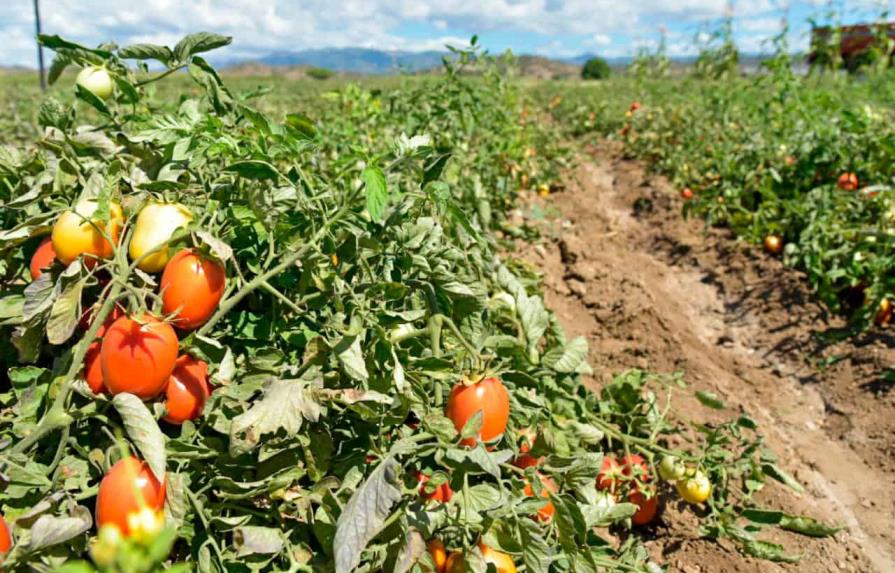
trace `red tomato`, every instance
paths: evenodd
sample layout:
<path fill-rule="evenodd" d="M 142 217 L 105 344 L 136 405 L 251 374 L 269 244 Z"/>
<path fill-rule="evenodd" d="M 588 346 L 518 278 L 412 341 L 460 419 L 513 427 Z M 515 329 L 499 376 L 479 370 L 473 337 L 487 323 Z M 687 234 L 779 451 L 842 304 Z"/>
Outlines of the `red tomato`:
<path fill-rule="evenodd" d="M 419 484 L 419 489 L 420 495 L 429 500 L 445 503 L 449 502 L 452 499 L 453 491 L 448 482 L 445 482 L 436 487 L 431 493 L 427 493 L 426 490 L 425 485 L 431 478 L 422 472 L 418 472 L 417 477 Z"/>
<path fill-rule="evenodd" d="M 456 384 L 451 391 L 446 407 L 446 416 L 452 420 L 457 431 L 460 432 L 468 421 L 478 412 L 482 411 L 482 425 L 477 439 L 487 442 L 494 440 L 504 434 L 510 413 L 509 394 L 499 379 L 495 377 L 489 377 L 468 386 L 461 383 Z M 469 446 L 473 446 L 478 440 L 471 438 L 463 440 L 461 444 Z"/>
<path fill-rule="evenodd" d="M 525 469 L 525 468 L 537 466 L 543 461 L 543 457 L 536 458 L 528 454 L 522 454 L 513 461 L 513 465 L 517 467 Z"/>
<path fill-rule="evenodd" d="M 178 353 L 178 340 L 173 328 L 169 325 L 148 314 L 137 317 L 121 317 L 114 321 L 106 332 L 101 346 L 100 357 L 104 384 L 109 392 L 113 395 L 124 392 L 129 392 L 143 399 L 153 398 L 163 390 L 174 368 Z"/>
<path fill-rule="evenodd" d="M 685 187 L 681 192 L 681 197 L 685 200 L 691 200 L 694 196 L 694 192 L 689 187 Z"/>
<path fill-rule="evenodd" d="M 837 186 L 841 189 L 847 191 L 854 191 L 858 189 L 859 185 L 859 181 L 856 174 L 852 172 L 846 172 L 841 174 L 837 181 Z"/>
<path fill-rule="evenodd" d="M 97 331 L 96 338 L 88 347 L 84 361 L 84 377 L 93 394 L 100 394 L 105 392 L 100 356 L 102 341 L 106 331 L 110 325 L 125 313 L 116 305 L 112 310 L 104 323 Z M 92 318 L 92 310 L 90 310 L 89 318 Z M 82 315 L 82 320 L 87 314 Z"/>
<path fill-rule="evenodd" d="M 622 469 L 622 474 L 627 478 L 636 480 L 640 482 L 648 482 L 652 479 L 648 463 L 643 457 L 637 454 L 631 454 L 623 457 L 621 461 Z"/>
<path fill-rule="evenodd" d="M 622 468 L 616 460 L 614 456 L 610 455 L 606 455 L 603 459 L 602 466 L 597 478 L 597 487 L 601 490 L 615 491 L 622 476 Z"/>
<path fill-rule="evenodd" d="M 0 554 L 6 553 L 11 549 L 12 545 L 12 540 L 10 532 L 7 524 L 4 519 L 2 515 L 0 515 Z"/>
<path fill-rule="evenodd" d="M 653 521 L 657 513 L 658 507 L 658 495 L 653 487 L 649 492 L 650 497 L 647 497 L 640 489 L 636 487 L 629 492 L 628 497 L 629 502 L 638 506 L 638 509 L 632 517 L 632 524 L 639 526 L 646 525 Z"/>
<path fill-rule="evenodd" d="M 547 499 L 549 498 L 549 493 L 556 493 L 558 488 L 554 480 L 548 476 L 537 474 L 543 486 L 540 497 Z M 538 510 L 537 516 L 539 521 L 545 522 L 550 520 L 555 513 L 555 508 L 553 502 L 549 501 Z M 534 490 L 531 484 L 527 482 L 524 489 L 525 495 L 530 497 L 534 495 Z"/>
<path fill-rule="evenodd" d="M 166 265 L 160 283 L 164 314 L 176 314 L 174 325 L 185 330 L 191 330 L 197 328 L 206 322 L 216 310 L 224 292 L 226 280 L 225 271 L 223 265 L 190 249 L 186 249 L 177 253 Z"/>
<path fill-rule="evenodd" d="M 208 365 L 203 361 L 195 359 L 188 355 L 182 355 L 177 359 L 174 370 L 169 379 L 165 391 L 166 396 L 165 405 L 167 413 L 164 420 L 174 424 L 181 424 L 187 420 L 194 420 L 202 413 L 205 403 L 210 395 L 210 389 L 208 383 Z"/>
<path fill-rule="evenodd" d="M 147 508 L 154 511 L 161 511 L 164 505 L 166 492 L 164 481 L 160 484 L 146 463 L 134 457 L 130 456 L 119 461 L 111 467 L 100 483 L 96 504 L 96 521 L 98 529 L 107 524 L 115 525 L 125 535 L 131 533 L 127 517 Z"/>
<path fill-rule="evenodd" d="M 53 245 L 51 237 L 46 237 L 39 245 L 32 257 L 30 262 L 29 269 L 33 281 L 41 276 L 44 270 L 50 267 L 56 258 L 56 254 Z"/>
<path fill-rule="evenodd" d="M 543 462 L 544 458 L 542 457 L 535 458 L 528 453 L 534 445 L 537 435 L 535 431 L 529 427 L 518 432 L 518 434 L 521 438 L 521 442 L 519 446 L 520 455 L 511 463 L 517 467 L 524 468 L 536 466 Z"/>

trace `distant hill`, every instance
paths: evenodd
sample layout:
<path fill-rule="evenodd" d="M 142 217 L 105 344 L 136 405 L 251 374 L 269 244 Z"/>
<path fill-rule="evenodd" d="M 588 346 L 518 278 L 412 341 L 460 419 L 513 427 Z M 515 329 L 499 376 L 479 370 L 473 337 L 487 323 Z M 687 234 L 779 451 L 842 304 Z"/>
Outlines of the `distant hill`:
<path fill-rule="evenodd" d="M 258 59 L 259 63 L 275 67 L 294 67 L 301 66 L 327 68 L 335 71 L 366 74 L 387 74 L 401 71 L 416 72 L 440 66 L 445 53 L 434 51 L 419 52 L 389 51 L 361 48 L 326 48 L 294 52 L 275 52 Z"/>

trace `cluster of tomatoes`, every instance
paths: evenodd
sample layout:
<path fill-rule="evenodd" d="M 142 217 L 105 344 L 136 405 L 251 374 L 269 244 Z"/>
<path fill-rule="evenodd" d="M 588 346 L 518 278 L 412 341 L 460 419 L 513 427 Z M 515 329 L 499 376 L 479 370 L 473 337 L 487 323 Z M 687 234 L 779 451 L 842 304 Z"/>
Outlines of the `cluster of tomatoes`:
<path fill-rule="evenodd" d="M 195 249 L 185 247 L 172 255 L 169 245 L 175 233 L 193 220 L 191 212 L 182 204 L 150 202 L 137 215 L 128 250 L 134 265 L 146 273 L 162 273 L 160 281 L 161 317 L 145 312 L 127 313 L 116 303 L 86 350 L 83 377 L 93 393 L 113 395 L 126 392 L 148 401 L 164 395 L 165 421 L 176 425 L 199 417 L 211 392 L 207 363 L 180 352 L 177 330 L 190 331 L 206 323 L 217 308 L 225 290 L 226 276 L 223 264 Z M 132 456 L 115 463 L 101 481 L 97 498 L 96 519 L 101 532 L 98 553 L 117 536 L 137 537 L 160 529 L 165 490 L 145 463 Z M 98 261 L 112 257 L 125 222 L 120 204 L 112 202 L 106 222 L 99 218 L 97 202 L 86 200 L 60 215 L 53 227 L 51 237 L 43 240 L 28 265 L 34 281 L 58 261 L 66 266 L 79 258 L 87 268 L 94 268 Z M 93 305 L 82 315 L 81 326 L 88 329 L 97 305 Z"/>

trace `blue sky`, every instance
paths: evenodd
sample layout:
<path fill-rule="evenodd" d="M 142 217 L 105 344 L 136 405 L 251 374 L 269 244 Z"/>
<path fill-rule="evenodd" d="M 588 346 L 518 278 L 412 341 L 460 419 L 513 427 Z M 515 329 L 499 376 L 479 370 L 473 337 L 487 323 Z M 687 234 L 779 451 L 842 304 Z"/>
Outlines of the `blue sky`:
<path fill-rule="evenodd" d="M 183 0 L 40 0 L 45 33 L 54 33 L 91 45 L 110 40 L 121 43 L 146 42 L 174 44 L 183 34 L 204 29 L 234 36 L 234 43 L 219 56 L 229 59 L 253 59 L 271 52 L 350 46 L 417 51 L 442 48 L 446 43 L 461 44 L 477 32 L 485 46 L 495 53 L 511 48 L 515 53 L 538 54 L 554 57 L 568 57 L 584 53 L 624 56 L 633 54 L 640 46 L 655 46 L 661 28 L 667 30 L 670 54 L 685 55 L 694 52 L 693 38 L 719 20 L 729 8 L 729 0 Z M 782 14 L 787 13 L 792 26 L 791 43 L 797 49 L 807 45 L 808 17 L 824 15 L 832 4 L 845 24 L 875 19 L 891 0 L 737 0 L 733 4 L 737 40 L 744 52 L 760 51 L 765 41 L 779 31 Z M 1 0 L 0 5 L 0 64 L 33 66 L 35 58 L 32 0 Z"/>

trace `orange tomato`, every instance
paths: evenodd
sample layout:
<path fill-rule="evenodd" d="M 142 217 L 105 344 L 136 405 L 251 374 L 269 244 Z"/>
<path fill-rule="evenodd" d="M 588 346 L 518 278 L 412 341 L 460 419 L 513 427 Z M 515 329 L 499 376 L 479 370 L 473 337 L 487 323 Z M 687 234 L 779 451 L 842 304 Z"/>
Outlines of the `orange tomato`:
<path fill-rule="evenodd" d="M 780 235 L 772 234 L 768 234 L 764 239 L 764 247 L 767 252 L 774 255 L 781 253 L 783 250 L 783 241 Z"/>
<path fill-rule="evenodd" d="M 143 399 L 153 398 L 163 390 L 174 368 L 178 353 L 178 340 L 173 328 L 169 325 L 148 314 L 137 317 L 124 316 L 114 321 L 106 332 L 101 345 L 100 356 L 104 386 L 113 395 L 124 392 L 129 392 Z"/>
<path fill-rule="evenodd" d="M 886 298 L 881 301 L 877 312 L 875 316 L 875 324 L 878 326 L 885 326 L 891 323 L 893 316 L 893 306 L 891 301 Z"/>
<path fill-rule="evenodd" d="M 125 535 L 129 535 L 131 531 L 130 523 L 134 521 L 128 518 L 147 509 L 158 512 L 163 510 L 166 492 L 165 483 L 159 483 L 147 464 L 135 457 L 131 456 L 119 461 L 111 467 L 100 483 L 96 504 L 96 521 L 98 529 L 108 524 L 114 525 Z"/>
<path fill-rule="evenodd" d="M 208 382 L 208 365 L 204 361 L 198 360 L 188 355 L 183 355 L 178 358 L 165 390 L 166 397 L 165 406 L 167 413 L 163 420 L 175 424 L 181 424 L 187 420 L 193 420 L 200 416 L 210 393 Z"/>
<path fill-rule="evenodd" d="M 654 488 L 650 488 L 648 498 L 640 489 L 636 487 L 629 492 L 628 497 L 629 502 L 638 506 L 638 509 L 632 517 L 632 524 L 639 526 L 646 525 L 653 521 L 657 513 L 658 507 L 658 496 Z"/>
<path fill-rule="evenodd" d="M 694 196 L 694 192 L 689 187 L 685 187 L 681 192 L 681 197 L 685 200 L 691 200 Z"/>
<path fill-rule="evenodd" d="M 12 545 L 12 540 L 10 532 L 8 526 L 6 522 L 2 515 L 0 515 L 0 554 L 6 553 L 11 549 Z"/>
<path fill-rule="evenodd" d="M 467 386 L 462 383 L 458 383 L 453 387 L 447 402 L 445 415 L 452 420 L 457 431 L 460 432 L 468 421 L 478 412 L 482 411 L 482 424 L 477 438 L 482 441 L 489 442 L 501 436 L 505 431 L 510 412 L 509 394 L 499 379 L 495 377 L 489 377 Z M 462 440 L 462 445 L 473 446 L 477 440 L 473 438 Z"/>
<path fill-rule="evenodd" d="M 177 253 L 166 265 L 160 283 L 164 314 L 177 314 L 173 321 L 178 328 L 189 330 L 194 329 L 205 323 L 217 308 L 225 290 L 226 277 L 223 265 L 215 260 L 205 257 L 190 248 Z"/>
<path fill-rule="evenodd" d="M 94 264 L 96 258 L 110 258 L 113 252 L 113 247 L 100 231 L 101 227 L 112 241 L 117 243 L 123 220 L 122 208 L 116 203 L 110 203 L 110 220 L 104 224 L 93 218 L 99 205 L 95 201 L 87 200 L 79 203 L 73 210 L 64 212 L 55 223 L 52 232 L 52 245 L 57 257 L 63 264 L 68 265 L 79 256 L 84 255 L 88 257 L 86 264 Z"/>
<path fill-rule="evenodd" d="M 447 557 L 446 548 L 440 539 L 432 539 L 427 544 L 427 548 L 435 564 L 435 573 L 445 573 L 447 561 Z"/>
<path fill-rule="evenodd" d="M 40 244 L 32 256 L 29 266 L 30 273 L 33 281 L 41 276 L 44 270 L 50 267 L 56 258 L 56 254 L 54 250 L 51 237 L 46 237 Z"/>
<path fill-rule="evenodd" d="M 841 189 L 847 191 L 854 191 L 858 189 L 859 185 L 859 181 L 856 174 L 852 172 L 846 172 L 841 174 L 837 181 L 837 186 Z"/>
<path fill-rule="evenodd" d="M 481 543 L 479 547 L 486 564 L 490 564 L 494 566 L 497 573 L 516 573 L 517 569 L 511 556 L 491 548 Z M 453 552 L 448 558 L 445 570 L 445 573 L 466 573 L 468 569 L 465 558 L 462 552 Z"/>
<path fill-rule="evenodd" d="M 554 480 L 548 476 L 537 474 L 543 486 L 540 497 L 549 499 L 549 493 L 556 493 L 558 488 Z M 555 513 L 555 505 L 549 501 L 538 510 L 537 516 L 539 521 L 545 522 L 550 520 Z M 534 495 L 534 491 L 532 485 L 527 481 L 524 490 L 525 495 L 530 497 Z"/>
<path fill-rule="evenodd" d="M 431 500 L 446 503 L 452 499 L 453 491 L 448 482 L 445 482 L 437 486 L 431 493 L 427 493 L 426 490 L 425 485 L 431 478 L 422 472 L 418 472 L 417 478 L 419 485 L 419 493 L 428 500 Z"/>

